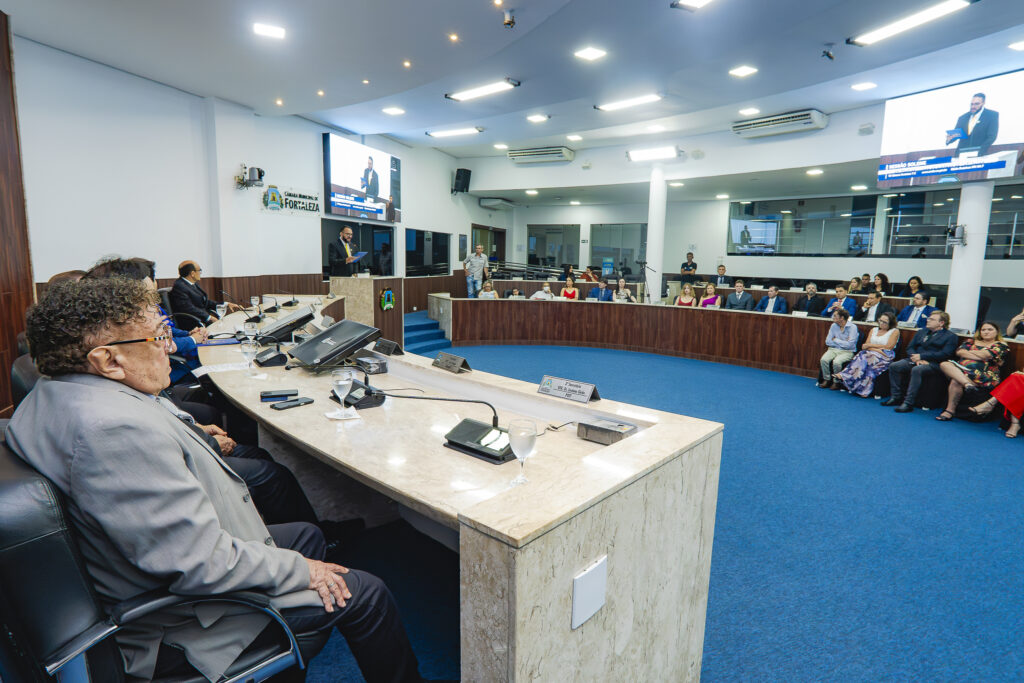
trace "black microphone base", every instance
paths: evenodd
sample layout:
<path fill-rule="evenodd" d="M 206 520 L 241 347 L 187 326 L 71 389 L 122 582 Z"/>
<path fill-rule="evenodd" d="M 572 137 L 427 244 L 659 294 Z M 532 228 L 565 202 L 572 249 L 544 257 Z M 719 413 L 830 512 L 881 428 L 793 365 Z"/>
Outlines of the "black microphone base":
<path fill-rule="evenodd" d="M 245 320 L 245 322 L 250 323 L 259 323 L 264 320 L 264 316 L 262 313 L 250 317 Z"/>
<path fill-rule="evenodd" d="M 452 449 L 493 464 L 501 464 L 515 459 L 508 441 L 507 431 L 479 421 L 466 418 L 445 435 L 446 441 L 445 446 Z"/>
<path fill-rule="evenodd" d="M 292 307 L 296 306 L 300 303 L 297 299 L 293 299 L 293 300 L 280 304 L 284 307 Z"/>

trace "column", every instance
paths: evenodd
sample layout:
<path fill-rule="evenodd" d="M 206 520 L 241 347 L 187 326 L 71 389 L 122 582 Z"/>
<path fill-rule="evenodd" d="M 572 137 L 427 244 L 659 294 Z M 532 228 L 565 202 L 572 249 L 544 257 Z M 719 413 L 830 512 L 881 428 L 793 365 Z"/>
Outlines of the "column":
<path fill-rule="evenodd" d="M 951 317 L 951 326 L 971 330 L 975 328 L 982 275 L 984 264 L 994 186 L 994 181 L 965 183 L 961 191 L 957 224 L 965 226 L 966 246 L 954 247 L 950 268 L 949 287 L 946 309 Z"/>
<path fill-rule="evenodd" d="M 882 196 L 878 196 L 877 200 L 875 217 L 873 223 L 873 232 L 871 250 L 871 254 L 885 254 L 887 250 L 887 234 L 889 198 Z"/>
<path fill-rule="evenodd" d="M 646 280 L 648 288 L 647 301 L 660 301 L 664 254 L 664 245 L 667 204 L 667 188 L 663 169 L 661 165 L 656 164 L 652 169 L 651 173 L 649 199 L 649 210 L 647 226 L 646 258 L 649 268 L 646 272 Z"/>
<path fill-rule="evenodd" d="M 595 265 L 591 263 L 591 226 L 589 222 L 580 224 L 579 267 L 582 271 L 589 265 Z"/>

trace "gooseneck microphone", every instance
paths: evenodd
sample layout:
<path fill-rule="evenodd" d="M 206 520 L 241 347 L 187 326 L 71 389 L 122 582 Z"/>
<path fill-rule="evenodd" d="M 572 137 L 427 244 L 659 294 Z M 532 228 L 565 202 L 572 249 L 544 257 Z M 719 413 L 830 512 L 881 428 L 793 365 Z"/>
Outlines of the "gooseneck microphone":
<path fill-rule="evenodd" d="M 286 307 L 292 307 L 297 305 L 300 303 L 295 294 L 289 291 L 281 290 L 281 293 L 289 295 L 293 298 L 292 299 L 280 305 Z"/>
<path fill-rule="evenodd" d="M 497 411 L 493 405 L 485 401 L 472 399 L 462 399 L 439 397 L 392 394 L 381 390 L 368 387 L 368 391 L 381 395 L 394 398 L 400 398 L 420 400 L 426 400 L 469 403 L 483 404 L 490 408 L 493 412 L 492 425 L 495 429 L 499 429 L 499 423 Z"/>

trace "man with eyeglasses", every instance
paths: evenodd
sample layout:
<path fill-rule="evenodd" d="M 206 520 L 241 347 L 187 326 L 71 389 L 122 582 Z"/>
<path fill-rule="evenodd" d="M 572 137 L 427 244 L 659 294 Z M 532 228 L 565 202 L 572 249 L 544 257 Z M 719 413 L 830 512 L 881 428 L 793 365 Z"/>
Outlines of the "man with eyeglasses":
<path fill-rule="evenodd" d="M 63 491 L 87 569 L 106 609 L 150 590 L 162 589 L 181 595 L 209 595 L 242 590 L 255 591 L 294 606 L 281 612 L 297 633 L 337 627 L 346 638 L 367 681 L 420 681 L 418 666 L 391 596 L 381 581 L 370 574 L 323 562 L 325 543 L 321 531 L 309 523 L 265 526 L 244 483 L 206 442 L 181 422 L 173 405 L 157 395 L 168 385 L 170 334 L 152 291 L 139 281 L 117 278 L 58 283 L 28 312 L 27 335 L 36 365 L 44 376 L 14 414 L 6 432 L 9 447 Z M 201 675 L 216 681 L 249 645 L 263 642 L 275 627 L 265 615 L 228 610 L 204 611 L 192 607 L 151 615 L 115 633 L 127 676 L 142 679 Z"/>
<path fill-rule="evenodd" d="M 217 319 L 216 308 L 219 302 L 210 299 L 199 283 L 202 277 L 202 268 L 194 261 L 189 260 L 181 263 L 178 268 L 179 276 L 172 287 L 169 298 L 174 315 L 183 314 L 176 322 L 186 331 L 190 331 L 200 324 L 206 325 Z M 241 310 L 239 305 L 230 302 L 226 304 L 229 313 Z"/>

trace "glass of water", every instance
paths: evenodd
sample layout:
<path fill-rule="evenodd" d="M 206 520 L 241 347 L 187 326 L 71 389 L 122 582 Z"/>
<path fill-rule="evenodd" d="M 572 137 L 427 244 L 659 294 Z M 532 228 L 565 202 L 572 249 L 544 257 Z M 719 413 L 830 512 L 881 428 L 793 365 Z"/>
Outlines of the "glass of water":
<path fill-rule="evenodd" d="M 340 417 L 344 414 L 345 406 L 344 400 L 350 392 L 356 376 L 354 368 L 340 368 L 332 371 L 331 375 L 332 381 L 332 390 L 334 394 L 340 402 L 339 408 L 331 413 L 327 413 L 329 417 Z"/>
<path fill-rule="evenodd" d="M 513 419 L 508 426 L 509 442 L 512 450 L 521 465 L 520 474 L 511 481 L 511 486 L 518 486 L 529 482 L 525 475 L 525 460 L 534 453 L 537 438 L 536 425 L 532 420 L 522 419 Z"/>
<path fill-rule="evenodd" d="M 249 341 L 255 341 L 258 334 L 258 324 L 254 322 L 245 322 L 243 325 L 243 330 L 244 334 Z"/>
<path fill-rule="evenodd" d="M 247 363 L 247 375 L 250 377 L 254 375 L 253 368 L 253 361 L 259 350 L 259 346 L 255 341 L 249 340 L 245 340 L 240 343 L 240 349 Z"/>
<path fill-rule="evenodd" d="M 220 303 L 216 305 L 216 312 L 218 319 L 223 319 L 227 312 L 227 305 L 224 303 Z"/>
<path fill-rule="evenodd" d="M 258 308 L 260 303 L 260 297 L 258 296 L 251 296 L 250 299 L 250 306 L 254 308 Z"/>

